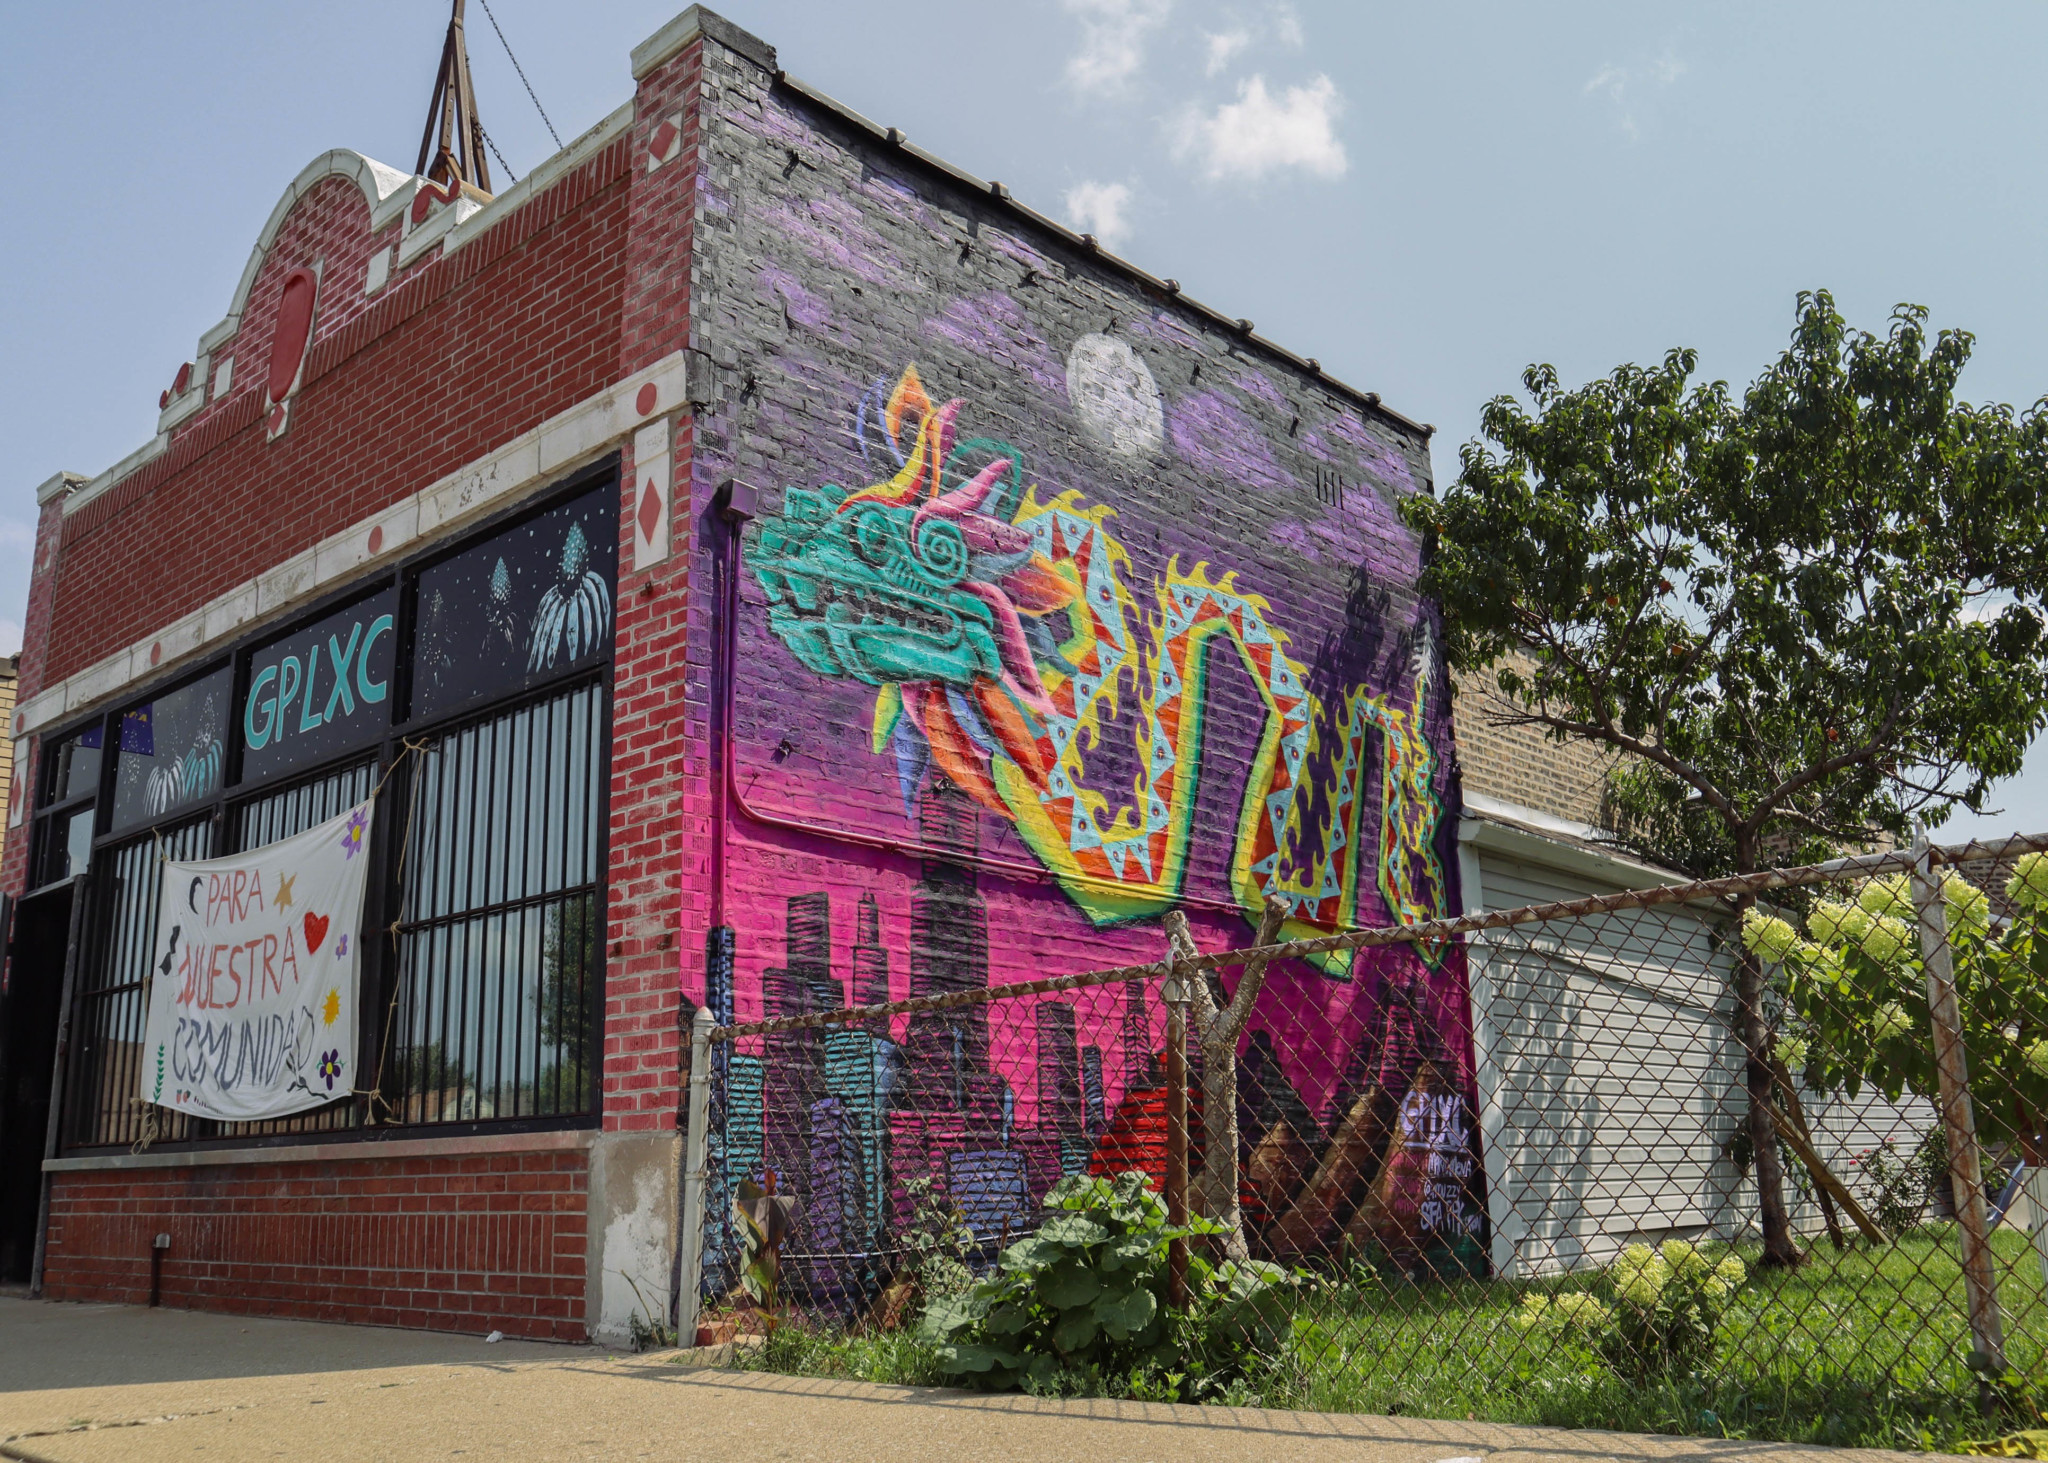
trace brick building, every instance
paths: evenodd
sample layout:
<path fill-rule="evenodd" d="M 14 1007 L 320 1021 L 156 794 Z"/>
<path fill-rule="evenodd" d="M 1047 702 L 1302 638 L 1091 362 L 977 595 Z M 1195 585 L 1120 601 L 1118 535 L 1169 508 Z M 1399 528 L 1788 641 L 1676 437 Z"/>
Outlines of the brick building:
<path fill-rule="evenodd" d="M 1129 264 L 783 73 L 771 46 L 694 7 L 634 50 L 631 100 L 495 198 L 330 151 L 292 181 L 260 234 L 232 302 L 165 393 L 157 436 L 107 472 L 45 482 L 21 674 L 4 886 L 16 899 L 6 1045 L 4 1264 L 56 1297 L 136 1300 L 148 1291 L 156 1236 L 167 1304 L 561 1338 L 624 1333 L 636 1309 L 672 1299 L 683 1028 L 700 1004 L 727 1022 L 1158 957 L 1160 913 L 1186 907 L 1204 946 L 1238 944 L 1269 894 L 1289 902 L 1291 936 L 1459 909 L 1459 806 L 1448 688 L 1399 497 L 1430 488 L 1428 429 Z M 921 1165 L 940 1186 L 1015 1174 L 1015 1209 L 1080 1154 L 1157 1043 L 1164 1013 L 1123 989 L 1090 993 L 1024 1034 L 957 1019 L 737 1053 L 716 1074 L 731 1122 L 713 1159 L 719 1184 L 775 1166 L 802 1190 L 811 1247 L 883 1244 L 893 1182 Z M 229 1125 L 170 1115 L 140 1100 L 159 858 L 224 856 L 303 828 L 381 788 L 362 941 L 362 1091 L 302 1116 Z M 1393 949 L 1274 969 L 1273 1002 L 1300 1041 L 1253 1033 L 1300 1111 L 1340 1108 L 1360 1078 L 1426 1052 L 1470 1093 L 1476 1064 L 1462 953 Z M 1477 1244 L 1485 1199 L 1445 1210 L 1443 1243 Z M 321 646 L 363 694 L 315 706 Z M 944 1120 L 891 1101 L 944 1069 Z M 817 1175 L 825 1152 L 866 1162 L 865 1194 Z"/>

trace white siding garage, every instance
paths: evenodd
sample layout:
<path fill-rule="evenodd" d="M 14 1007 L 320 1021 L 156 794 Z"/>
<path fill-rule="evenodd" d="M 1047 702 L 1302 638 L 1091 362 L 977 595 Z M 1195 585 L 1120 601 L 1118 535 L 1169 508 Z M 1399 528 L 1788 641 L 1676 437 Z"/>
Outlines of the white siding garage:
<path fill-rule="evenodd" d="M 1609 1262 L 1628 1242 L 1683 1238 L 1735 1239 L 1754 1226 L 1754 1193 L 1727 1152 L 1745 1110 L 1741 1047 L 1733 1031 L 1731 931 L 1724 916 L 1710 906 L 1663 906 L 1489 932 L 1472 940 L 1470 966 L 1493 1263 L 1498 1274 L 1527 1276 Z M 1595 830 L 1470 794 L 1459 840 L 1466 913 L 1498 911 L 1678 882 L 1669 872 L 1589 846 Z M 1909 1147 L 1933 1120 L 1924 1103 L 1902 1110 L 1868 1096 L 1857 1103 L 1805 1102 L 1824 1160 L 1853 1185 L 1857 1171 L 1847 1161 L 1888 1136 Z M 1809 1232 L 1820 1227 L 1819 1209 L 1788 1186 L 1795 1226 Z"/>

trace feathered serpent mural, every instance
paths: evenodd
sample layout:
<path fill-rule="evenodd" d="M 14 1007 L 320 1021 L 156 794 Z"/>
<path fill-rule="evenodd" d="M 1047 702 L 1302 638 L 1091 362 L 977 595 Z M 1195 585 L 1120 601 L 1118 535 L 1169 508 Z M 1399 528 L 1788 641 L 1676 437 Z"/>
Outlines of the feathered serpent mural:
<path fill-rule="evenodd" d="M 1011 825 L 1077 905 L 1100 925 L 1158 915 L 1180 897 L 1202 764 L 1207 648 L 1219 640 L 1234 650 L 1263 702 L 1264 722 L 1239 802 L 1230 872 L 1235 899 L 1253 917 L 1271 895 L 1289 903 L 1291 937 L 1357 923 L 1361 864 L 1370 859 L 1388 915 L 1407 924 L 1438 916 L 1444 877 L 1434 845 L 1442 814 L 1436 757 L 1423 724 L 1436 659 L 1426 624 L 1405 685 L 1387 695 L 1349 687 L 1333 705 L 1315 695 L 1263 599 L 1206 563 L 1169 562 L 1144 607 L 1131 586 L 1132 559 L 1110 530 L 1111 511 L 1070 488 L 1048 499 L 1026 480 L 1022 452 L 1001 440 L 956 438 L 964 399 L 933 403 L 914 365 L 870 391 L 857 416 L 862 447 L 897 466 L 889 479 L 858 489 L 789 487 L 781 516 L 761 522 L 744 556 L 767 597 L 769 628 L 813 672 L 876 685 L 870 749 L 894 760 L 907 812 L 928 775 L 942 778 Z M 1088 758 L 1125 695 L 1138 698 L 1135 785 L 1114 797 L 1089 780 Z M 1378 734 L 1377 788 L 1368 783 L 1369 732 Z M 1349 956 L 1325 957 L 1326 973 L 1346 974 Z"/>

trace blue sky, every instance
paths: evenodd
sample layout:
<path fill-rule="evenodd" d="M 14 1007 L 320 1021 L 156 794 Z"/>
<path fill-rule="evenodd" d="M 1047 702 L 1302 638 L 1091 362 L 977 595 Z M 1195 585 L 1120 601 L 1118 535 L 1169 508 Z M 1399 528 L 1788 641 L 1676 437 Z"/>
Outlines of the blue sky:
<path fill-rule="evenodd" d="M 1966 395 L 2028 404 L 2048 389 L 2048 141 L 2034 97 L 2048 41 L 2048 9 L 2035 4 L 1384 4 L 1350 0 L 1036 0 L 944 7 L 877 0 L 726 0 L 724 14 L 774 43 L 787 70 L 1042 209 L 1095 231 L 1134 260 L 1439 429 L 1435 467 L 1447 478 L 1484 402 L 1541 359 L 1576 381 L 1682 343 L 1700 348 L 1704 372 L 1742 382 L 1783 345 L 1798 289 L 1828 286 L 1854 322 L 1876 328 L 1895 301 L 1912 300 L 1979 337 Z M 8 287 L 0 296 L 0 640 L 18 642 L 37 483 L 59 468 L 97 473 L 151 435 L 159 393 L 224 310 L 258 228 L 293 175 L 319 151 L 345 145 L 404 168 L 413 163 L 447 10 L 433 0 L 359 0 L 347 8 L 187 0 L 177 5 L 9 6 L 0 12 L 0 254 Z M 675 0 L 489 1 L 561 137 L 576 135 L 630 96 L 628 51 L 677 11 Z M 516 173 L 554 149 L 479 0 L 470 0 L 469 34 L 484 125 Z M 1999 795 L 2006 814 L 1950 828 L 2048 827 L 2048 750 Z"/>

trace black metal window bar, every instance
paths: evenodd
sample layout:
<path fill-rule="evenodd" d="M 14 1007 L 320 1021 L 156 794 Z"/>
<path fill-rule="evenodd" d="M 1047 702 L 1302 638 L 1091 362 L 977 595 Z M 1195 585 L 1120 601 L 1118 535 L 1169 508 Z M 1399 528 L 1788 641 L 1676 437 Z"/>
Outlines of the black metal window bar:
<path fill-rule="evenodd" d="M 399 929 L 397 1009 L 392 1013 L 386 1085 L 400 1120 L 413 1124 L 574 1115 L 596 1110 L 593 1001 L 601 968 L 601 816 L 604 804 L 604 723 L 601 685 L 588 684 L 523 707 L 460 726 L 434 739 L 420 757 L 411 809 L 394 806 L 390 815 L 408 819 L 404 903 Z"/>
<path fill-rule="evenodd" d="M 145 1115 L 138 1100 L 162 859 L 193 860 L 212 857 L 214 822 L 209 816 L 163 831 L 160 840 L 149 834 L 108 850 L 93 878 L 90 953 L 80 972 L 65 1135 L 74 1144 L 131 1143 L 142 1137 Z M 194 1137 L 192 1120 L 164 1109 L 159 1115 L 158 1136 L 167 1140 Z"/>

